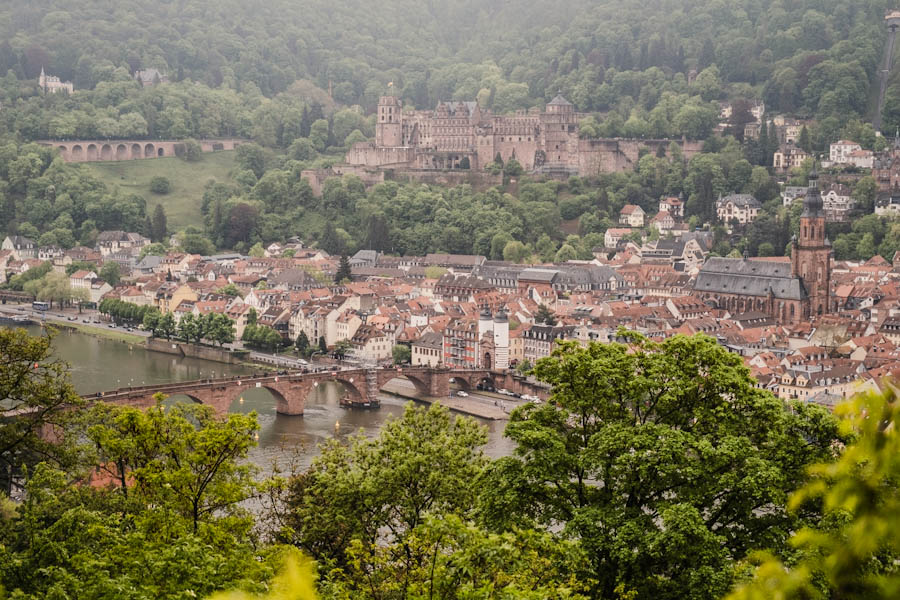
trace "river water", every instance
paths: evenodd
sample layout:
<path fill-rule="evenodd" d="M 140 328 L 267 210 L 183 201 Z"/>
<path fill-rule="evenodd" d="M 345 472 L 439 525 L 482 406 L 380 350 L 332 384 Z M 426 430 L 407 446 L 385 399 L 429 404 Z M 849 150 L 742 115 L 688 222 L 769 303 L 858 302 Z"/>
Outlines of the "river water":
<path fill-rule="evenodd" d="M 389 395 L 381 395 L 381 407 L 377 409 L 345 409 L 338 404 L 342 385 L 336 383 L 319 386 L 307 399 L 304 416 L 276 415 L 274 398 L 263 388 L 250 389 L 231 405 L 231 412 L 242 413 L 257 412 L 260 426 L 258 446 L 252 450 L 251 460 L 265 472 L 271 472 L 277 463 L 278 469 L 307 467 L 315 455 L 317 444 L 336 436 L 343 439 L 361 430 L 368 436 L 375 436 L 388 417 L 401 415 L 406 401 Z M 70 364 L 72 381 L 79 393 L 87 394 L 123 386 L 173 382 L 227 375 L 242 375 L 252 372 L 250 368 L 190 358 L 182 358 L 146 350 L 142 347 L 70 331 L 61 331 L 53 340 L 54 355 Z M 491 457 L 509 455 L 514 445 L 501 435 L 506 422 L 475 419 L 487 427 L 489 440 L 483 450 Z M 41 328 L 34 326 L 27 329 L 34 335 L 41 335 Z M 185 397 L 173 396 L 172 401 L 190 401 Z"/>

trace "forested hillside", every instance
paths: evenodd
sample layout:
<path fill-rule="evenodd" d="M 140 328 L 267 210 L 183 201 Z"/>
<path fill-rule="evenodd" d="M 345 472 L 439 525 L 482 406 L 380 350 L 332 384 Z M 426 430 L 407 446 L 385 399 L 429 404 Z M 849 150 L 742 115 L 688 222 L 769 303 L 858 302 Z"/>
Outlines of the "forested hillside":
<path fill-rule="evenodd" d="M 702 95 L 708 101 L 728 93 L 765 99 L 771 109 L 844 120 L 865 111 L 884 37 L 883 12 L 891 0 L 848 2 L 840 0 L 738 0 L 706 2 L 667 0 L 601 2 L 583 0 L 561 3 L 549 0 L 456 0 L 445 2 L 402 0 L 332 2 L 325 0 L 250 2 L 231 0 L 158 1 L 134 0 L 130 2 L 47 0 L 9 4 L 0 14 L 0 74 L 11 70 L 20 80 L 35 79 L 42 68 L 86 90 L 116 79 L 116 69 L 158 68 L 176 81 L 186 80 L 271 97 L 291 89 L 297 80 L 308 80 L 325 91 L 331 82 L 335 102 L 371 108 L 389 81 L 410 104 L 431 107 L 438 99 L 479 97 L 498 111 L 526 107 L 562 91 L 583 111 L 605 111 L 624 103 L 650 112 L 665 90 L 683 90 L 688 73 L 715 65 L 716 70 L 706 73 Z M 115 94 L 106 103 L 116 105 Z"/>
<path fill-rule="evenodd" d="M 886 33 L 883 14 L 892 1 L 786 0 L 621 0 L 616 2 L 539 0 L 416 2 L 404 0 L 330 2 L 321 0 L 127 2 L 40 0 L 29 3 L 6 3 L 0 11 L 0 155 L 0 228 L 64 246 L 91 242 L 98 229 L 147 227 L 147 203 L 184 203 L 195 229 L 186 236 L 195 252 L 215 247 L 241 250 L 298 234 L 336 253 L 365 247 L 405 254 L 433 251 L 475 252 L 502 258 L 505 244 L 522 242 L 510 256 L 585 257 L 627 202 L 653 212 L 661 194 L 686 196 L 686 215 L 696 227 L 712 220 L 716 197 L 734 191 L 753 193 L 765 206 L 763 218 L 739 241 L 717 236 L 716 252 L 782 253 L 798 222 L 781 203 L 770 171 L 776 139 L 743 140 L 743 122 L 754 102 L 765 101 L 767 114 L 812 118 L 803 145 L 822 154 L 838 138 L 858 140 L 866 150 L 885 146 L 867 122 Z M 440 99 L 475 99 L 496 113 L 540 105 L 560 91 L 587 115 L 580 122 L 581 136 L 705 139 L 704 151 L 687 164 L 644 155 L 634 171 L 582 181 L 521 185 L 510 195 L 390 184 L 367 192 L 359 181 L 331 181 L 318 199 L 300 179 L 300 171 L 339 160 L 352 143 L 374 136 L 373 105 L 389 89 L 409 106 L 432 107 Z M 171 199 L 135 196 L 136 188 L 115 189 L 78 166 L 51 164 L 53 154 L 26 143 L 38 139 L 226 137 L 251 137 L 259 146 L 245 146 L 233 173 L 188 196 L 177 184 Z M 900 247 L 900 233 L 858 231 L 830 230 L 838 258 L 865 258 Z M 75 84 L 75 94 L 42 94 L 35 81 L 41 70 Z M 859 211 L 873 210 L 874 180 L 865 177 L 853 187 Z M 142 88 L 132 77 L 135 69 L 157 68 L 171 83 Z M 884 129 L 900 127 L 896 85 L 888 91 Z M 720 120 L 719 101 L 730 101 L 735 109 L 724 138 L 711 133 Z M 198 183 L 214 178 L 197 162 Z M 127 206 L 126 211 L 103 211 L 104 202 Z M 792 174 L 793 184 L 805 184 L 805 170 Z"/>

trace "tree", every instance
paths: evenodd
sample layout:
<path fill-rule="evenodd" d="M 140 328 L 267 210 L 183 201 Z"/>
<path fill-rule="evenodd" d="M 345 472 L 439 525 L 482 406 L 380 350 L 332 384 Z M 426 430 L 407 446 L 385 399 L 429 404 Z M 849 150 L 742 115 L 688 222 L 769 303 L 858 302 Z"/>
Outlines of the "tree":
<path fill-rule="evenodd" d="M 504 167 L 503 171 L 505 176 L 512 177 L 516 177 L 521 175 L 524 171 L 522 165 L 514 158 L 510 158 Z"/>
<path fill-rule="evenodd" d="M 261 243 L 258 242 L 250 248 L 248 252 L 249 256 L 254 257 L 264 257 L 265 251 Z"/>
<path fill-rule="evenodd" d="M 234 321 L 224 314 L 218 313 L 208 313 L 203 317 L 204 321 L 204 337 L 220 346 L 224 344 L 233 342 L 235 339 L 235 334 Z"/>
<path fill-rule="evenodd" d="M 787 494 L 805 479 L 805 466 L 832 458 L 839 440 L 837 423 L 825 409 L 802 402 L 788 406 L 756 386 L 740 357 L 729 353 L 712 338 L 675 336 L 659 344 L 620 328 L 617 336 L 628 343 L 578 345 L 575 341 L 560 341 L 550 357 L 538 361 L 532 373 L 554 387 L 549 403 L 515 409 L 505 434 L 517 443 L 516 455 L 493 462 L 485 481 L 483 520 L 501 528 L 535 523 L 580 541 L 589 558 L 581 580 L 592 579 L 594 597 L 718 598 L 731 586 L 734 562 L 760 546 L 783 550 L 787 532 L 816 515 L 815 511 L 789 515 L 784 502 Z"/>
<path fill-rule="evenodd" d="M 554 326 L 557 322 L 556 317 L 552 310 L 546 304 L 540 304 L 534 318 L 536 323 L 546 324 L 544 325 Z"/>
<path fill-rule="evenodd" d="M 348 352 L 352 347 L 351 341 L 345 339 L 337 342 L 334 346 L 332 354 L 335 358 L 339 360 L 343 360 L 346 356 Z"/>
<path fill-rule="evenodd" d="M 555 256 L 555 262 L 566 262 L 570 260 L 574 260 L 578 258 L 577 252 L 571 245 L 567 244 L 563 244 L 557 252 Z"/>
<path fill-rule="evenodd" d="M 163 176 L 154 176 L 150 182 L 150 191 L 155 194 L 164 195 L 170 193 L 171 189 L 171 184 L 169 179 Z"/>
<path fill-rule="evenodd" d="M 797 145 L 802 149 L 808 153 L 812 153 L 812 143 L 809 132 L 805 124 L 801 129 Z"/>
<path fill-rule="evenodd" d="M 401 344 L 397 344 L 392 349 L 392 356 L 394 365 L 408 364 L 411 359 L 411 350 L 409 346 Z"/>
<path fill-rule="evenodd" d="M 309 356 L 310 350 L 310 342 L 308 337 L 305 331 L 301 331 L 296 340 L 295 345 L 298 352 L 301 356 L 305 357 Z"/>
<path fill-rule="evenodd" d="M 345 255 L 341 255 L 339 266 L 334 278 L 335 283 L 342 283 L 346 281 L 348 282 L 352 280 L 352 275 L 351 268 L 348 257 Z"/>
<path fill-rule="evenodd" d="M 233 283 L 230 283 L 225 286 L 219 289 L 218 293 L 232 297 L 243 297 L 243 296 L 239 288 Z"/>
<path fill-rule="evenodd" d="M 153 242 L 163 242 L 168 238 L 167 222 L 167 218 L 165 210 L 162 204 L 157 204 L 154 210 L 151 222 L 151 238 Z"/>
<path fill-rule="evenodd" d="M 320 336 L 318 342 L 318 348 L 320 353 L 324 355 L 325 354 L 327 354 L 327 345 L 324 336 Z"/>
<path fill-rule="evenodd" d="M 193 138 L 190 138 L 183 141 L 184 147 L 184 152 L 182 156 L 183 159 L 189 162 L 196 162 L 201 160 L 202 156 L 202 149 L 200 144 Z"/>
<path fill-rule="evenodd" d="M 517 263 L 522 262 L 528 253 L 527 249 L 523 243 L 517 240 L 512 240 L 507 242 L 503 249 L 503 259 L 510 262 L 515 262 Z"/>
<path fill-rule="evenodd" d="M 157 327 L 159 334 L 164 335 L 168 341 L 175 335 L 176 328 L 176 324 L 173 313 L 168 312 L 161 316 L 158 322 Z"/>
<path fill-rule="evenodd" d="M 114 261 L 106 261 L 98 274 L 100 278 L 114 287 L 120 282 L 121 274 L 119 264 Z"/>
<path fill-rule="evenodd" d="M 330 254 L 340 254 L 343 250 L 343 244 L 332 222 L 329 219 L 326 223 L 321 236 L 320 245 L 324 250 Z"/>
<path fill-rule="evenodd" d="M 753 581 L 742 586 L 729 596 L 727 600 L 758 600 L 775 597 L 787 600 L 824 597 L 857 599 L 867 598 L 888 600 L 897 596 L 900 580 L 894 566 L 900 553 L 900 540 L 897 535 L 900 496 L 897 485 L 900 480 L 900 440 L 896 389 L 888 384 L 883 393 L 867 392 L 838 407 L 844 429 L 852 432 L 854 439 L 836 462 L 822 462 L 811 467 L 812 480 L 792 496 L 789 507 L 795 512 L 810 504 L 825 506 L 825 516 L 819 523 L 796 532 L 790 542 L 800 550 L 799 559 L 787 568 L 768 552 L 755 557 L 757 565 Z"/>
<path fill-rule="evenodd" d="M 254 433 L 259 429 L 255 412 L 249 415 L 229 414 L 226 420 L 217 419 L 211 407 L 192 404 L 179 404 L 168 409 L 161 404 L 165 397 L 158 393 L 156 406 L 145 410 L 124 407 L 115 409 L 103 406 L 102 411 L 112 410 L 113 414 L 103 419 L 106 423 L 89 427 L 88 434 L 99 450 L 101 464 L 113 464 L 124 494 L 129 479 L 122 472 L 132 475 L 136 492 L 152 505 L 171 506 L 190 523 L 195 535 L 202 522 L 223 518 L 249 497 L 252 489 L 252 467 L 244 460 L 250 448 L 255 446 Z"/>
<path fill-rule="evenodd" d="M 288 537 L 284 540 L 297 546 L 319 561 L 333 561 L 337 565 L 346 565 L 350 558 L 346 553 L 356 539 L 367 548 L 379 542 L 390 544 L 401 542 L 424 521 L 426 513 L 470 515 L 475 504 L 477 479 L 486 462 L 479 447 L 487 440 L 484 428 L 468 418 L 452 416 L 446 408 L 436 404 L 426 408 L 409 404 L 400 418 L 389 420 L 374 440 L 361 435 L 352 436 L 348 447 L 336 439 L 326 442 L 308 470 L 290 481 L 286 503 L 290 510 L 286 515 Z"/>
<path fill-rule="evenodd" d="M 69 366 L 51 356 L 52 335 L 32 337 L 23 329 L 1 328 L 0 333 L 0 395 L 4 400 L 3 411 L 21 411 L 19 417 L 0 419 L 0 490 L 8 494 L 13 486 L 20 486 L 23 470 L 40 461 L 49 460 L 57 464 L 65 464 L 66 458 L 63 446 L 54 444 L 43 435 L 49 428 L 65 438 L 66 424 L 73 413 L 71 409 L 82 404 L 81 398 L 75 391 L 68 378 Z"/>
<path fill-rule="evenodd" d="M 177 324 L 179 337 L 186 342 L 193 342 L 199 344 L 204 336 L 205 333 L 204 328 L 205 323 L 201 317 L 199 318 L 190 313 L 181 317 Z"/>

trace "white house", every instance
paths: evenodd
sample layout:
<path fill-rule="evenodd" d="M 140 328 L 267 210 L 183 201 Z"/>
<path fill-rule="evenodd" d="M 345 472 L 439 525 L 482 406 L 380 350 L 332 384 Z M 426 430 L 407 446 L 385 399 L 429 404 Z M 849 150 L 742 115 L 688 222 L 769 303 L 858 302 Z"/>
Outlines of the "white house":
<path fill-rule="evenodd" d="M 608 248 L 615 248 L 622 237 L 626 236 L 632 232 L 632 229 L 626 228 L 608 228 L 604 236 L 604 245 Z"/>
<path fill-rule="evenodd" d="M 630 227 L 643 227 L 645 220 L 645 213 L 640 206 L 630 204 L 626 204 L 620 211 L 619 224 L 626 225 Z"/>
<path fill-rule="evenodd" d="M 663 197 L 659 203 L 659 212 L 668 212 L 673 218 L 678 219 L 682 218 L 684 214 L 684 203 L 680 198 L 672 197 Z"/>
<path fill-rule="evenodd" d="M 856 142 L 845 140 L 840 140 L 831 144 L 830 145 L 830 149 L 829 158 L 832 163 L 841 164 L 845 164 L 849 162 L 849 157 L 852 152 L 861 150 L 861 146 Z"/>
<path fill-rule="evenodd" d="M 747 194 L 732 194 L 725 197 L 720 197 L 716 204 L 717 215 L 720 221 L 727 224 L 735 220 L 742 225 L 751 223 L 756 219 L 761 208 L 761 204 L 754 196 Z"/>

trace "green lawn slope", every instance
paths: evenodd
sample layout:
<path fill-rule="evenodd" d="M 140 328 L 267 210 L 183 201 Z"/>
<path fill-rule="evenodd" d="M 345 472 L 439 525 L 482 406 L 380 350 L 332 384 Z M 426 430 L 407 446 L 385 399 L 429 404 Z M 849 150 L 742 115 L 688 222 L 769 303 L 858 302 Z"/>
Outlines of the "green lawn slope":
<path fill-rule="evenodd" d="M 202 227 L 201 203 L 205 185 L 208 180 L 228 181 L 235 162 L 235 151 L 224 151 L 204 154 L 199 162 L 187 162 L 177 157 L 169 157 L 128 161 L 83 163 L 111 188 L 118 187 L 124 192 L 138 194 L 148 201 L 148 214 L 152 214 L 157 204 L 162 204 L 166 211 L 169 230 L 177 230 L 190 225 Z M 165 195 L 159 195 L 150 191 L 150 181 L 157 176 L 167 177 L 171 184 L 171 191 Z"/>

